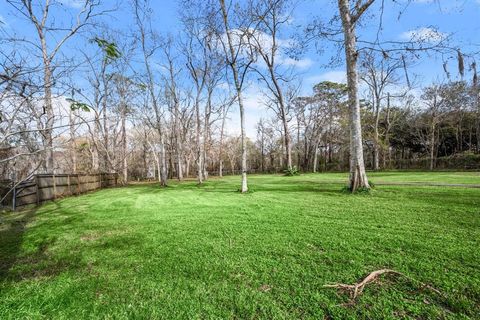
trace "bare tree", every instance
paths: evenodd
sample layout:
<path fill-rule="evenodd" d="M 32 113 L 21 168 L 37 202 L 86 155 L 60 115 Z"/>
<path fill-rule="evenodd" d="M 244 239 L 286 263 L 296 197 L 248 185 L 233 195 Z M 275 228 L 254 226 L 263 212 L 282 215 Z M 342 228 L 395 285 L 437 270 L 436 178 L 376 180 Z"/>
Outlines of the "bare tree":
<path fill-rule="evenodd" d="M 381 145 L 379 128 L 381 111 L 382 111 L 382 102 L 388 98 L 392 98 L 391 94 L 386 92 L 390 87 L 399 85 L 399 78 L 397 71 L 404 68 L 404 66 L 402 62 L 396 59 L 386 59 L 382 56 L 380 57 L 374 52 L 366 52 L 362 57 L 360 69 L 361 71 L 361 80 L 366 83 L 369 89 L 374 114 L 373 131 L 374 129 L 373 144 L 374 155 L 373 158 L 373 170 L 380 170 L 380 160 L 379 162 Z M 400 93 L 393 95 L 393 97 L 400 97 L 405 95 L 405 93 Z"/>
<path fill-rule="evenodd" d="M 71 26 L 67 27 L 55 25 L 55 18 L 48 15 L 59 3 L 55 1 L 45 0 L 43 5 L 37 5 L 30 0 L 20 0 L 22 1 L 6 0 L 13 7 L 34 26 L 38 37 L 39 44 L 34 47 L 40 51 L 43 64 L 43 76 L 44 100 L 42 116 L 46 117 L 42 134 L 46 148 L 45 152 L 44 167 L 47 172 L 54 172 L 55 168 L 54 163 L 53 129 L 55 117 L 52 100 L 52 90 L 55 80 L 54 69 L 55 71 L 55 59 L 63 45 L 83 28 L 88 25 L 92 18 L 98 14 L 94 13 L 95 6 L 98 6 L 98 1 L 90 0 L 84 1 Z M 66 30 L 62 35 L 58 30 Z"/>
<path fill-rule="evenodd" d="M 247 174 L 247 140 L 245 130 L 245 115 L 242 91 L 245 78 L 250 66 L 255 60 L 254 55 L 246 49 L 245 40 L 252 31 L 251 24 L 243 17 L 241 13 L 237 12 L 236 18 L 241 20 L 236 26 L 234 32 L 230 24 L 231 17 L 235 12 L 227 7 L 224 0 L 219 0 L 221 9 L 224 32 L 227 41 L 221 41 L 225 54 L 227 63 L 232 73 L 240 115 L 241 137 L 241 147 L 242 152 L 241 162 L 242 180 L 240 192 L 244 193 L 248 191 Z M 219 35 L 221 40 L 223 35 Z M 242 61 L 241 57 L 246 58 Z M 239 10 L 237 5 L 237 10 Z"/>
<path fill-rule="evenodd" d="M 148 29 L 150 18 L 148 4 L 146 1 L 143 6 L 142 6 L 138 0 L 134 0 L 134 10 L 137 27 L 139 32 L 140 42 L 145 70 L 146 72 L 146 86 L 150 97 L 151 109 L 153 109 L 155 119 L 152 121 L 148 118 L 150 122 L 158 132 L 160 155 L 159 164 L 160 164 L 159 171 L 160 183 L 163 188 L 167 185 L 167 167 L 166 160 L 165 137 L 166 134 L 164 126 L 163 112 L 157 96 L 155 79 L 151 68 L 151 64 L 150 60 L 152 56 L 159 47 L 159 46 L 156 42 L 156 38 L 152 31 Z M 151 42 L 149 46 L 148 40 Z"/>
<path fill-rule="evenodd" d="M 260 56 L 266 68 L 266 73 L 262 69 L 263 65 L 254 69 L 262 80 L 273 97 L 272 101 L 269 105 L 277 115 L 282 124 L 286 155 L 287 170 L 292 170 L 292 157 L 291 136 L 289 130 L 289 122 L 291 118 L 288 113 L 289 109 L 285 96 L 284 87 L 291 79 L 291 72 L 282 67 L 281 59 L 282 49 L 279 43 L 279 38 L 281 30 L 291 20 L 289 1 L 281 0 L 260 0 L 255 2 L 250 8 L 250 12 L 256 24 L 256 28 L 247 34 L 247 38 L 249 45 L 253 46 L 253 50 Z"/>

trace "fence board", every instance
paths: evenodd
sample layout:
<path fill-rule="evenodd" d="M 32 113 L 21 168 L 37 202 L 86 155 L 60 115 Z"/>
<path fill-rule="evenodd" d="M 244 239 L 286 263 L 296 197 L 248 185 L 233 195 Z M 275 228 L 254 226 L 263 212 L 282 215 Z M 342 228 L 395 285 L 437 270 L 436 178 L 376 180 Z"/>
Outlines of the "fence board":
<path fill-rule="evenodd" d="M 44 174 L 34 175 L 32 180 L 23 182 L 17 185 L 12 195 L 16 199 L 12 199 L 13 209 L 32 204 L 39 204 L 45 201 L 52 200 L 61 197 L 76 195 L 90 191 L 117 185 L 117 174 L 58 174 L 52 175 Z"/>

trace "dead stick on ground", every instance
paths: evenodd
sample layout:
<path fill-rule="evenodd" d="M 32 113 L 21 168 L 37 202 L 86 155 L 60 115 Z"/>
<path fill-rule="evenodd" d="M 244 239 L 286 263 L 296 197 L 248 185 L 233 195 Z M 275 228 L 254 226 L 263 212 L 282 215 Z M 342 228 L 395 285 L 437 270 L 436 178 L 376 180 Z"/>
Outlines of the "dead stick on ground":
<path fill-rule="evenodd" d="M 394 270 L 388 269 L 381 269 L 372 272 L 366 276 L 363 280 L 358 283 L 354 284 L 330 284 L 324 285 L 324 287 L 341 289 L 344 290 L 349 291 L 351 296 L 352 300 L 356 299 L 363 291 L 364 287 L 368 284 L 376 280 L 380 275 L 384 274 L 388 274 L 388 273 L 397 275 L 402 276 L 413 282 L 418 282 L 402 273 Z M 440 291 L 426 284 L 420 282 L 421 286 L 427 288 L 440 295 L 444 296 Z"/>

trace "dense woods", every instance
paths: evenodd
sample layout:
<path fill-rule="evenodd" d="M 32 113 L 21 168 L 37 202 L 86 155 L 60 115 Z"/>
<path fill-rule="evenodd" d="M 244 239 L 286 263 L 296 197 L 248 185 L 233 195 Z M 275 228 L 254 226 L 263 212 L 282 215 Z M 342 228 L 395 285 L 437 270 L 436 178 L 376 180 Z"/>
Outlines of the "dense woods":
<path fill-rule="evenodd" d="M 314 43 L 329 43 L 333 35 L 317 21 L 293 34 L 285 30 L 295 9 L 295 3 L 287 0 L 217 1 L 181 0 L 179 18 L 183 30 L 179 35 L 157 31 L 149 2 L 138 0 L 123 3 L 132 18 L 129 32 L 117 30 L 108 24 L 108 17 L 118 9 L 96 0 L 88 0 L 73 8 L 66 7 L 61 1 L 7 1 L 14 15 L 35 32 L 27 39 L 0 23 L 0 179 L 19 182 L 37 173 L 118 173 L 122 181 L 155 179 L 166 185 L 167 179 L 195 177 L 200 184 L 212 175 L 242 174 L 241 192 L 248 191 L 247 173 L 293 171 L 315 172 L 351 170 L 351 188 L 368 187 L 364 170 L 407 169 L 478 169 L 480 165 L 480 93 L 475 60 L 479 53 L 465 52 L 453 42 L 442 38 L 434 43 L 419 38 L 387 47 L 380 42 L 356 41 L 357 21 L 375 25 L 375 18 L 363 16 L 378 3 L 374 1 L 338 1 L 338 12 L 332 13 L 337 47 L 346 52 L 347 82 L 320 81 L 311 88 L 300 89 L 302 75 L 290 66 Z M 409 67 L 426 52 L 448 58 L 431 63 L 444 64 L 444 78 L 417 84 Z M 269 117 L 257 118 L 256 134 L 248 136 L 245 127 L 245 91 L 252 86 L 264 88 L 257 107 L 268 110 Z M 232 121 L 240 124 L 239 130 L 230 128 Z M 453 64 L 459 74 L 450 69 Z M 297 41 L 297 37 L 311 41 Z"/>

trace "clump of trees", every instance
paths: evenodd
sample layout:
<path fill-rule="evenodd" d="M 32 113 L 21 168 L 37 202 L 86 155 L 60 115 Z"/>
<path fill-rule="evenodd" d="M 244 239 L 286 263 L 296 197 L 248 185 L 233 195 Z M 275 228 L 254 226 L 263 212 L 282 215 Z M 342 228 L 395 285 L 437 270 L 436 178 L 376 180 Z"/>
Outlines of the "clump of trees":
<path fill-rule="evenodd" d="M 375 0 L 338 0 L 337 12 L 327 24 L 317 20 L 305 28 L 305 38 L 318 43 L 336 43 L 343 52 L 347 75 L 347 84 L 324 81 L 315 85 L 309 95 L 299 95 L 300 76 L 285 60 L 294 61 L 308 43 L 302 43 L 286 32 L 296 3 L 286 0 L 255 0 L 242 2 L 218 0 L 182 0 L 179 21 L 182 31 L 178 34 L 159 33 L 155 28 L 150 3 L 144 0 L 130 0 L 127 7 L 133 22 L 130 31 L 116 30 L 108 24 L 108 15 L 118 9 L 98 0 L 89 0 L 72 8 L 56 1 L 23 1 L 8 1 L 13 13 L 23 20 L 29 33 L 22 36 L 0 25 L 0 174 L 2 179 L 23 180 L 35 173 L 117 172 L 125 183 L 129 180 L 156 179 L 165 187 L 169 178 L 183 179 L 194 175 L 200 185 L 211 175 L 241 174 L 241 192 L 248 192 L 247 172 L 262 172 L 350 170 L 350 190 L 369 187 L 366 170 L 421 168 L 478 168 L 480 147 L 480 94 L 474 53 L 466 55 L 442 39 L 434 44 L 418 40 L 401 43 L 378 38 L 373 41 L 359 36 L 360 21 L 368 25 L 367 14 L 376 6 L 383 11 Z M 421 87 L 412 82 L 408 66 L 427 52 L 450 54 L 457 59 L 460 76 Z M 247 137 L 245 118 L 245 95 L 250 82 L 257 82 L 264 92 L 263 106 L 271 115 L 257 121 L 257 137 Z M 240 131 L 236 133 L 228 127 L 233 119 L 240 123 Z"/>

